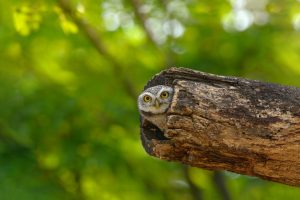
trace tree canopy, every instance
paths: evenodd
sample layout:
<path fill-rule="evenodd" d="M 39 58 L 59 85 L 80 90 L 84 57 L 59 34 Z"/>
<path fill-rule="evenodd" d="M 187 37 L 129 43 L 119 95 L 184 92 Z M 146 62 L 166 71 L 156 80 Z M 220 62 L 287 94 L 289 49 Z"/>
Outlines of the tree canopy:
<path fill-rule="evenodd" d="M 25 199 L 88 199 L 120 200 L 161 199 L 207 199 L 225 199 L 214 179 L 221 175 L 209 171 L 193 168 L 187 168 L 177 163 L 170 163 L 155 159 L 146 154 L 141 144 L 139 133 L 139 115 L 136 104 L 136 97 L 148 80 L 156 73 L 168 67 L 176 66 L 185 67 L 218 74 L 237 76 L 288 85 L 300 86 L 300 1 L 255 0 L 205 1 L 187 0 L 59 0 L 55 1 L 47 0 L 0 1 L 0 180 L 0 200 Z M 299 199 L 300 189 L 225 172 L 222 178 L 232 199 Z"/>

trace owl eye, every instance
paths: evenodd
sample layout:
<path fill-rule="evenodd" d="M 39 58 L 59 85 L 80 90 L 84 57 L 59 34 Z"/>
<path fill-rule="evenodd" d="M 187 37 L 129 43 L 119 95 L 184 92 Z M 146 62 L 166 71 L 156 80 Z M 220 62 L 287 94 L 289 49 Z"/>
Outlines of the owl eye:
<path fill-rule="evenodd" d="M 144 102 L 149 102 L 153 99 L 148 95 L 145 95 L 143 98 Z"/>
<path fill-rule="evenodd" d="M 161 92 L 160 97 L 164 99 L 169 97 L 169 93 L 166 91 L 162 92 L 162 94 Z"/>

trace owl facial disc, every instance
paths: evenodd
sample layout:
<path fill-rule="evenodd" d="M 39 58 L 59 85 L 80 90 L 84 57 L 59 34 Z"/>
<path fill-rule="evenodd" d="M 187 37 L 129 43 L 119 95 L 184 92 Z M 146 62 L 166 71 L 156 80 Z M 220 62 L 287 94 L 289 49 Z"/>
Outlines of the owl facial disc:
<path fill-rule="evenodd" d="M 153 114 L 160 114 L 165 113 L 169 106 L 172 100 L 173 94 L 173 88 L 168 86 L 160 85 L 146 89 L 138 98 L 138 106 L 140 111 L 142 111 Z"/>

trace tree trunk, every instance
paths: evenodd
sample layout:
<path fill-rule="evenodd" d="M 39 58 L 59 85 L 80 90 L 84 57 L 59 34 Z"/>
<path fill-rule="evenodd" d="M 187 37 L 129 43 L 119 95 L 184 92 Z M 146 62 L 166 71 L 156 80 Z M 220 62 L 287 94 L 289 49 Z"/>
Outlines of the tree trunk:
<path fill-rule="evenodd" d="M 149 81 L 146 88 L 162 84 L 172 86 L 175 91 L 171 105 L 167 112 L 167 130 L 163 133 L 149 122 L 141 118 L 141 136 L 144 148 L 151 155 L 165 160 L 176 161 L 193 166 L 213 170 L 226 170 L 242 174 L 253 176 L 290 185 L 300 186 L 300 89 L 273 84 L 233 77 L 218 76 L 182 68 L 172 68 L 162 72 Z"/>

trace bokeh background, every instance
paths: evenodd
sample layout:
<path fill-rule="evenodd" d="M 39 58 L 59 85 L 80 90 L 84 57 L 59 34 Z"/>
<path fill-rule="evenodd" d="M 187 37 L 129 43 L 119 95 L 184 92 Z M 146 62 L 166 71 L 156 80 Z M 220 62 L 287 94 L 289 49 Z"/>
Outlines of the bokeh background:
<path fill-rule="evenodd" d="M 300 199 L 300 189 L 227 172 L 214 172 L 183 166 L 179 164 L 159 160 L 146 154 L 142 147 L 139 134 L 139 116 L 136 105 L 136 97 L 143 87 L 152 76 L 162 70 L 172 66 L 186 67 L 217 74 L 237 76 L 288 85 L 300 86 L 300 1 L 294 0 L 283 1 L 275 0 L 122 0 L 7 0 L 0 2 L 0 200 L 141 200 L 211 200 L 270 200 L 284 199 L 295 200 Z"/>

